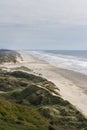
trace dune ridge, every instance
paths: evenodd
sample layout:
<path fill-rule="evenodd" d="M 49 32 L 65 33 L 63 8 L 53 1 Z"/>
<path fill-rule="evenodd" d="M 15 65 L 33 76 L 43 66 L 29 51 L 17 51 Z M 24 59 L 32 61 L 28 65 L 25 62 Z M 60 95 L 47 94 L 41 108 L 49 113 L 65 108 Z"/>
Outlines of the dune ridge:
<path fill-rule="evenodd" d="M 67 100 L 72 104 L 86 116 L 87 116 L 87 95 L 86 91 L 87 87 L 86 89 L 87 81 L 87 76 L 84 75 L 80 73 L 72 71 L 59 68 L 57 68 L 53 66 L 42 60 L 40 60 L 34 57 L 28 53 L 23 51 L 21 51 L 19 52 L 21 56 L 23 59 L 23 61 L 20 60 L 18 63 L 8 65 L 6 64 L 3 66 L 9 69 L 8 70 L 12 71 L 12 68 L 19 67 L 23 66 L 28 68 L 32 71 L 30 72 L 36 75 L 39 75 L 53 82 L 53 83 L 59 88 L 54 90 L 59 93 L 61 94 L 59 95 L 61 95 L 63 99 Z"/>

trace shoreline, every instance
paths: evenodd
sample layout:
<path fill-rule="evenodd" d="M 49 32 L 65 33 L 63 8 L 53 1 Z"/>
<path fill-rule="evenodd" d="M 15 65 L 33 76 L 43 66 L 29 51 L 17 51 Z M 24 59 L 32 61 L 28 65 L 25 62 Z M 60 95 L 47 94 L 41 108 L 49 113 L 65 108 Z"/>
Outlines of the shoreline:
<path fill-rule="evenodd" d="M 63 99 L 68 101 L 72 104 L 81 112 L 82 112 L 83 115 L 87 117 L 87 86 L 86 88 L 87 84 L 87 76 L 78 72 L 75 72 L 71 70 L 68 70 L 55 67 L 44 61 L 32 56 L 32 55 L 25 52 L 19 52 L 23 58 L 23 61 L 19 63 L 15 64 L 5 65 L 2 66 L 9 68 L 8 69 L 16 67 L 24 66 L 29 68 L 29 69 L 33 70 L 33 73 L 41 76 L 47 79 L 52 82 L 57 86 L 60 91 L 56 90 L 60 94 Z"/>

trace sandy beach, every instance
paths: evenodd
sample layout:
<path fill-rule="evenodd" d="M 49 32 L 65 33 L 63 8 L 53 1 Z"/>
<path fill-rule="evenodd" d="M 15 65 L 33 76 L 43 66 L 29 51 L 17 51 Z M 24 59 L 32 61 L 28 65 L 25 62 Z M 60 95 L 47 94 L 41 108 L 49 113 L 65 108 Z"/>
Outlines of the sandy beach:
<path fill-rule="evenodd" d="M 34 57 L 29 54 L 24 52 L 20 52 L 21 56 L 23 57 L 23 61 L 20 62 L 15 64 L 10 64 L 0 65 L 1 66 L 7 67 L 8 69 L 17 67 L 21 66 L 25 66 L 32 70 L 32 73 L 39 75 L 41 75 L 41 76 L 46 78 L 54 83 L 55 83 L 55 85 L 60 89 L 54 90 L 57 91 L 58 91 L 63 99 L 67 100 L 72 104 L 86 116 L 87 116 L 87 76 L 84 75 L 80 73 L 69 70 L 63 69 L 58 68 L 51 65 L 44 61 L 38 59 Z"/>

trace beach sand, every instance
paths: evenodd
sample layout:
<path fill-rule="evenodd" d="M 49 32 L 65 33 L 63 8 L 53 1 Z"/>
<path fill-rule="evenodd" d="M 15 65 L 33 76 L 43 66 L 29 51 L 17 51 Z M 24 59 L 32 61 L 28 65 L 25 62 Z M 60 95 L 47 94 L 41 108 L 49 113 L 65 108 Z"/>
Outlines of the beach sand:
<path fill-rule="evenodd" d="M 8 68 L 8 69 L 17 67 L 21 66 L 25 66 L 32 70 L 32 74 L 33 73 L 37 75 L 39 75 L 53 82 L 58 88 L 58 89 L 54 91 L 56 91 L 60 94 L 63 99 L 68 101 L 72 104 L 79 110 L 87 117 L 87 76 L 80 73 L 76 72 L 70 70 L 62 69 L 55 67 L 44 61 L 34 57 L 29 54 L 24 52 L 20 52 L 21 56 L 23 57 L 23 61 L 19 63 L 15 64 L 10 64 L 8 65 L 6 64 L 3 66 Z"/>

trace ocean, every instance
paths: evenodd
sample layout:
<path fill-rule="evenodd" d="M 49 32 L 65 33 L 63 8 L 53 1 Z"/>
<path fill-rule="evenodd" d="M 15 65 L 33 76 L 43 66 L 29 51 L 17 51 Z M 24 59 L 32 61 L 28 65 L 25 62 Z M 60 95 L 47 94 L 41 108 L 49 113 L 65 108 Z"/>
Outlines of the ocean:
<path fill-rule="evenodd" d="M 75 50 L 44 50 L 42 51 L 30 51 L 29 54 L 30 52 L 33 56 L 45 61 L 56 67 L 70 70 L 76 71 L 84 74 L 87 75 L 87 51 L 77 50 L 73 51 Z"/>

